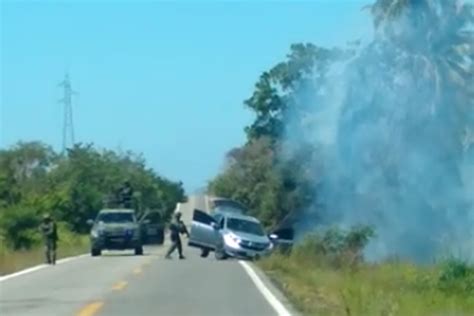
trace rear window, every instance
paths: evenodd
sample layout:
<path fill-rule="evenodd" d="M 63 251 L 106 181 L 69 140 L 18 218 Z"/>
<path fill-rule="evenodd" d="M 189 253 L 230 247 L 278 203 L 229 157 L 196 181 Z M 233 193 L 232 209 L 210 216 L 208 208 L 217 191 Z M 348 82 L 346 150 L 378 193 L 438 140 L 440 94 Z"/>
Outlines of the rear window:
<path fill-rule="evenodd" d="M 230 206 L 227 205 L 223 206 L 217 206 L 213 211 L 217 213 L 217 212 L 222 213 L 234 213 L 243 214 L 244 212 L 245 211 L 241 208 L 237 208 L 233 206 Z"/>
<path fill-rule="evenodd" d="M 98 223 L 99 222 L 110 223 L 125 223 L 134 222 L 135 219 L 133 213 L 127 213 L 121 212 L 115 213 L 111 213 L 107 212 L 109 213 L 100 213 L 97 218 Z"/>
<path fill-rule="evenodd" d="M 214 200 L 213 203 L 214 208 L 224 209 L 237 211 L 244 212 L 246 211 L 246 207 L 243 205 L 237 202 L 236 201 L 223 199 L 224 200 Z"/>

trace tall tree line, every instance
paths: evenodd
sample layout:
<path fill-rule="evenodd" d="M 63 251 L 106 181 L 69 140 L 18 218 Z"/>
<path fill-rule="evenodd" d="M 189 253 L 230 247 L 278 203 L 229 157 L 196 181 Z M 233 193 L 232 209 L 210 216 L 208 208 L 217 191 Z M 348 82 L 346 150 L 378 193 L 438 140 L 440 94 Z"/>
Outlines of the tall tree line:
<path fill-rule="evenodd" d="M 93 218 L 100 209 L 108 206 L 108 200 L 113 197 L 124 181 L 129 181 L 134 188 L 134 204 L 140 213 L 148 209 L 161 211 L 165 219 L 169 217 L 177 202 L 183 201 L 186 197 L 181 183 L 172 181 L 161 176 L 147 166 L 144 158 L 131 152 L 119 152 L 97 149 L 91 144 L 79 144 L 62 154 L 57 153 L 49 146 L 40 142 L 21 142 L 10 148 L 0 151 L 0 233 L 4 242 L 14 248 L 27 248 L 33 246 L 37 240 L 37 227 L 42 213 L 51 213 L 58 221 L 63 222 L 72 232 L 83 233 L 88 231 L 87 219 Z"/>

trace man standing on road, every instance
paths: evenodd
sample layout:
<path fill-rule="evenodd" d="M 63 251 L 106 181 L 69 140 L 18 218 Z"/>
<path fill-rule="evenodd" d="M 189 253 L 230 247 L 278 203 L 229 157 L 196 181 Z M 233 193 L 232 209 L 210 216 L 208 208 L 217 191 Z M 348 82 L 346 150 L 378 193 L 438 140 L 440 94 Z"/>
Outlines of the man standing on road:
<path fill-rule="evenodd" d="M 40 226 L 41 231 L 45 245 L 45 252 L 46 262 L 49 264 L 56 264 L 56 250 L 58 237 L 56 224 L 49 214 L 45 214 L 43 217 L 43 221 Z"/>
<path fill-rule="evenodd" d="M 185 259 L 182 252 L 182 245 L 180 237 L 180 234 L 186 234 L 189 239 L 189 234 L 187 229 L 184 223 L 181 219 L 181 211 L 176 211 L 173 219 L 170 225 L 170 236 L 172 244 L 167 253 L 165 258 L 171 259 L 171 255 L 177 248 L 179 255 L 179 259 Z"/>

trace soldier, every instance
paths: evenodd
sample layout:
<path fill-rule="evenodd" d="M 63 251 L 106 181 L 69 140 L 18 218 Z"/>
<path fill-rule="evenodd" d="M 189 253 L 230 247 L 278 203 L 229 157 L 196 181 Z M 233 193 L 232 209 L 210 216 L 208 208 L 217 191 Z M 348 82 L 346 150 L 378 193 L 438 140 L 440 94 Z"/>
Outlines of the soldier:
<path fill-rule="evenodd" d="M 56 264 L 56 250 L 58 237 L 56 224 L 49 214 L 45 214 L 43 217 L 43 221 L 40 226 L 40 229 L 42 233 L 45 245 L 45 250 L 46 262 L 49 264 Z"/>
<path fill-rule="evenodd" d="M 125 181 L 123 186 L 120 188 L 119 195 L 120 204 L 125 208 L 132 208 L 132 199 L 134 191 L 129 181 Z"/>
<path fill-rule="evenodd" d="M 170 236 L 172 244 L 167 253 L 165 258 L 171 259 L 171 255 L 177 248 L 179 255 L 179 259 L 185 259 L 182 252 L 182 245 L 180 237 L 180 234 L 186 234 L 189 239 L 189 234 L 187 229 L 185 225 L 181 219 L 181 212 L 177 211 L 170 225 Z"/>

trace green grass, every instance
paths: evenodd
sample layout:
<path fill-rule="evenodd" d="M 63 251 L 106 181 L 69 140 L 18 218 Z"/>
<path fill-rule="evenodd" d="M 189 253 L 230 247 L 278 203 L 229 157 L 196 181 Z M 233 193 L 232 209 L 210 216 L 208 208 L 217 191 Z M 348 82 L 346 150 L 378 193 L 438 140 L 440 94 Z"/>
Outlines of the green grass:
<path fill-rule="evenodd" d="M 41 244 L 37 244 L 34 248 L 26 250 L 18 250 L 14 251 L 5 247 L 5 243 L 0 243 L 0 275 L 3 275 L 11 273 L 33 266 L 44 263 L 44 249 Z M 61 238 L 58 244 L 57 255 L 58 259 L 88 252 L 89 246 L 88 236 L 83 236 L 75 235 L 68 233 L 59 237 Z"/>
<path fill-rule="evenodd" d="M 445 266 L 422 267 L 407 263 L 391 262 L 373 265 L 365 264 L 360 264 L 356 266 L 335 268 L 316 257 L 298 252 L 294 255 L 286 256 L 277 254 L 259 263 L 264 270 L 278 285 L 303 315 L 349 315 L 353 316 L 392 315 L 438 315 L 449 316 L 474 315 L 474 269 L 470 270 L 469 276 L 465 273 L 462 277 L 456 276 L 457 271 L 464 271 L 452 264 L 448 270 Z"/>

